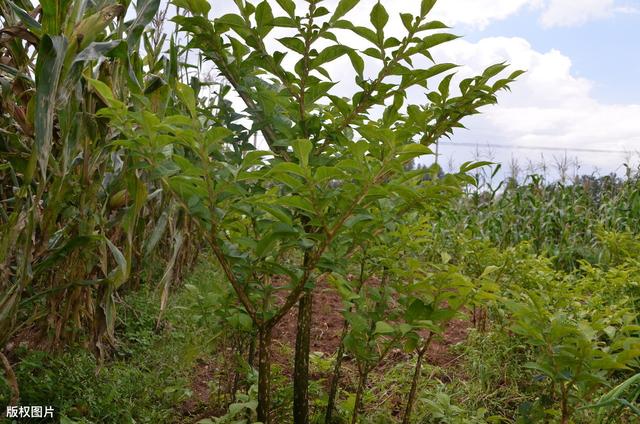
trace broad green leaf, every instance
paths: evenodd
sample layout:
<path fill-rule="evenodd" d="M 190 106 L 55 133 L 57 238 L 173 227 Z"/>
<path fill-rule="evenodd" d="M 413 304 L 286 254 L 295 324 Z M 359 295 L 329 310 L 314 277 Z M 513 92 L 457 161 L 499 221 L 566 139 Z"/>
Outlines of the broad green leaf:
<path fill-rule="evenodd" d="M 547 377 L 548 377 L 553 380 L 557 377 L 556 374 L 553 369 L 549 366 L 545 364 L 543 364 L 532 362 L 528 362 L 524 364 L 524 367 L 533 370 L 541 372 L 541 373 Z"/>
<path fill-rule="evenodd" d="M 459 38 L 459 36 L 453 34 L 445 33 L 440 33 L 427 36 L 422 39 L 421 48 L 427 50 L 438 45 L 448 42 L 452 41 Z"/>
<path fill-rule="evenodd" d="M 304 54 L 305 47 L 304 43 L 300 38 L 294 37 L 286 37 L 276 40 L 286 47 L 300 54 Z"/>
<path fill-rule="evenodd" d="M 410 157 L 416 157 L 424 155 L 430 155 L 434 152 L 428 147 L 421 144 L 413 143 L 406 145 L 402 146 L 400 153 L 404 156 L 406 155 Z"/>
<path fill-rule="evenodd" d="M 489 68 L 486 68 L 482 75 L 484 77 L 488 79 L 489 79 L 495 76 L 500 73 L 509 66 L 503 63 L 499 63 L 488 67 Z"/>
<path fill-rule="evenodd" d="M 256 151 L 251 151 L 246 154 L 243 160 L 241 169 L 246 169 L 252 166 L 264 163 L 262 158 L 266 156 L 272 156 L 273 152 L 269 151 L 265 151 L 255 150 Z"/>
<path fill-rule="evenodd" d="M 261 209 L 267 212 L 285 224 L 292 225 L 292 218 L 289 213 L 285 209 L 275 205 L 271 205 L 263 203 L 259 203 L 255 205 Z"/>
<path fill-rule="evenodd" d="M 306 168 L 309 164 L 309 156 L 313 148 L 311 141 L 307 139 L 296 139 L 292 144 L 293 149 L 296 156 L 300 161 L 302 167 Z"/>
<path fill-rule="evenodd" d="M 370 21 L 376 29 L 378 33 L 381 33 L 388 22 L 389 16 L 386 10 L 379 0 L 374 6 L 370 14 Z"/>
<path fill-rule="evenodd" d="M 276 0 L 276 1 L 285 12 L 292 18 L 295 16 L 295 7 L 296 9 L 295 2 L 292 0 Z"/>
<path fill-rule="evenodd" d="M 414 20 L 414 16 L 408 13 L 402 13 L 401 16 L 401 20 L 406 30 L 409 31 L 412 29 Z"/>
<path fill-rule="evenodd" d="M 420 13 L 422 17 L 424 17 L 432 10 L 435 5 L 437 1 L 438 0 L 422 0 L 421 5 Z"/>
<path fill-rule="evenodd" d="M 272 168 L 271 173 L 283 173 L 281 172 L 291 173 L 306 178 L 307 174 L 303 167 L 298 164 L 289 162 L 282 162 L 277 164 Z"/>
<path fill-rule="evenodd" d="M 208 143 L 213 143 L 221 141 L 228 137 L 234 133 L 229 129 L 224 127 L 213 127 L 208 130 L 206 134 L 206 138 Z"/>
<path fill-rule="evenodd" d="M 165 209 L 162 213 L 160 217 L 157 221 L 151 234 L 145 243 L 144 248 L 144 255 L 149 256 L 155 248 L 165 233 L 169 219 L 170 209 Z"/>
<path fill-rule="evenodd" d="M 480 276 L 481 279 L 495 272 L 501 268 L 499 267 L 494 265 L 490 265 L 486 267 Z"/>
<path fill-rule="evenodd" d="M 322 50 L 318 55 L 312 62 L 312 67 L 316 68 L 324 64 L 332 61 L 340 57 L 345 54 L 348 54 L 351 50 L 349 47 L 341 45 L 333 45 Z"/>
<path fill-rule="evenodd" d="M 278 241 L 283 237 L 279 234 L 273 233 L 269 233 L 259 240 L 255 252 L 256 256 L 261 257 L 270 254 L 268 253 L 274 254 L 273 249 Z"/>
<path fill-rule="evenodd" d="M 107 55 L 112 51 L 120 46 L 124 42 L 121 40 L 114 40 L 116 41 L 100 42 L 94 42 L 90 44 L 73 58 L 73 63 L 97 60 Z"/>
<path fill-rule="evenodd" d="M 330 22 L 335 22 L 344 16 L 358 4 L 360 0 L 340 0 L 338 4 L 334 13 L 330 19 Z"/>
<path fill-rule="evenodd" d="M 53 34 L 61 34 L 63 27 L 62 19 L 67 16 L 59 9 L 66 4 L 58 0 L 41 0 L 40 5 L 42 8 L 42 16 L 41 20 L 44 33 L 53 36 Z"/>
<path fill-rule="evenodd" d="M 276 203 L 280 205 L 302 210 L 310 213 L 315 214 L 315 211 L 311 202 L 307 199 L 303 197 L 299 196 L 287 196 L 285 197 L 281 197 L 277 199 Z"/>
<path fill-rule="evenodd" d="M 211 4 L 206 0 L 172 0 L 172 3 L 176 6 L 184 9 L 190 12 L 194 15 L 207 16 L 207 15 L 211 8 Z"/>
<path fill-rule="evenodd" d="M 317 169 L 314 176 L 314 180 L 317 182 L 324 182 L 330 180 L 337 180 L 341 179 L 345 177 L 345 175 L 343 171 L 335 167 L 320 166 Z"/>
<path fill-rule="evenodd" d="M 297 28 L 297 25 L 295 20 L 289 17 L 284 17 L 280 16 L 282 17 L 276 17 L 272 20 L 270 25 L 274 27 L 293 28 Z"/>
<path fill-rule="evenodd" d="M 369 41 L 374 44 L 378 44 L 378 39 L 375 32 L 369 28 L 360 26 L 355 26 L 349 22 L 344 20 L 339 20 L 341 21 L 336 22 L 335 27 L 345 29 L 351 30 L 352 31 L 361 37 Z"/>
<path fill-rule="evenodd" d="M 450 29 L 450 27 L 440 21 L 431 21 L 424 24 L 419 27 L 419 31 L 433 30 L 442 29 Z"/>
<path fill-rule="evenodd" d="M 345 222 L 344 226 L 347 228 L 350 228 L 354 226 L 359 223 L 373 220 L 373 216 L 369 214 L 358 214 L 348 218 Z"/>
<path fill-rule="evenodd" d="M 187 108 L 193 118 L 195 119 L 197 118 L 196 103 L 196 98 L 195 94 L 193 90 L 189 85 L 178 82 L 176 85 L 176 93 L 182 102 Z"/>
<path fill-rule="evenodd" d="M 263 0 L 256 8 L 255 16 L 257 28 L 258 33 L 263 37 L 267 35 L 272 29 L 271 23 L 274 17 L 272 11 L 271 7 L 267 0 Z"/>
<path fill-rule="evenodd" d="M 160 0 L 138 0 L 136 3 L 136 12 L 134 21 L 129 26 L 127 30 L 127 40 L 129 51 L 130 53 L 136 51 L 138 48 L 140 38 L 144 29 L 152 20 L 158 11 L 160 4 Z"/>
<path fill-rule="evenodd" d="M 6 0 L 6 2 L 11 8 L 28 30 L 34 34 L 39 37 L 42 35 L 42 25 L 32 17 L 23 9 L 14 4 L 11 0 Z"/>
<path fill-rule="evenodd" d="M 226 14 L 215 20 L 216 23 L 221 23 L 227 25 L 231 27 L 244 27 L 245 23 L 244 19 L 240 16 L 236 14 Z"/>
<path fill-rule="evenodd" d="M 52 143 L 55 109 L 57 92 L 68 43 L 64 36 L 53 36 L 45 35 L 41 41 L 35 72 L 36 88 L 35 131 L 35 140 L 36 152 L 42 176 L 45 177 Z"/>
<path fill-rule="evenodd" d="M 460 173 L 467 173 L 475 169 L 486 166 L 493 165 L 494 163 L 495 162 L 481 161 L 475 162 L 473 161 L 469 161 L 464 163 L 460 166 Z"/>
<path fill-rule="evenodd" d="M 459 66 L 452 63 L 443 63 L 441 64 L 437 64 L 427 69 L 422 69 L 414 71 L 413 74 L 415 79 L 421 81 L 425 81 L 435 76 L 448 71 Z"/>
<path fill-rule="evenodd" d="M 122 252 L 107 238 L 105 237 L 106 242 L 116 263 L 117 267 L 109 273 L 109 279 L 116 289 L 120 287 L 128 279 L 130 264 L 126 259 Z"/>
<path fill-rule="evenodd" d="M 347 53 L 356 72 L 361 79 L 363 77 L 364 69 L 364 60 L 361 55 L 357 52 L 351 49 L 350 48 L 347 52 Z"/>
<path fill-rule="evenodd" d="M 388 334 L 392 334 L 396 331 L 395 330 L 391 325 L 386 322 L 382 321 L 378 321 L 375 325 L 375 329 L 374 333 L 377 334 L 387 335 Z"/>

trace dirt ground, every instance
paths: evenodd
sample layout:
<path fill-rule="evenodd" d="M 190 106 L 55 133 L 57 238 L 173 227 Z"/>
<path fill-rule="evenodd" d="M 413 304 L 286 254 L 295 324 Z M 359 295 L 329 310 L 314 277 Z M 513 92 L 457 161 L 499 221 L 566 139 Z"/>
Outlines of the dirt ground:
<path fill-rule="evenodd" d="M 311 332 L 311 352 L 328 358 L 334 355 L 339 346 L 344 323 L 341 311 L 345 307 L 338 293 L 326 283 L 320 283 L 314 294 L 313 303 L 313 314 L 314 320 Z M 210 404 L 210 399 L 217 395 L 211 392 L 210 383 L 213 379 L 220 381 L 221 368 L 225 366 L 219 363 L 221 358 L 212 358 L 212 361 L 201 361 L 195 372 L 191 387 L 193 395 L 183 406 L 184 413 L 193 417 L 193 422 L 215 412 L 210 409 L 202 411 L 195 418 L 193 413 L 198 410 L 198 405 Z M 297 317 L 297 308 L 293 307 L 274 329 L 273 334 L 272 363 L 281 370 L 284 378 L 291 377 L 293 366 L 293 353 L 295 345 Z M 466 339 L 468 331 L 471 325 L 469 321 L 455 320 L 450 323 L 442 338 L 433 340 L 428 351 L 426 360 L 429 364 L 449 370 L 457 368 L 460 359 L 453 351 L 452 346 Z M 373 373 L 384 373 L 386 369 L 402 361 L 408 361 L 411 357 L 398 347 L 390 353 L 385 361 Z M 349 388 L 354 384 L 355 372 L 355 362 L 347 356 L 344 360 L 341 387 Z M 331 377 L 330 373 L 312 373 L 311 378 L 318 381 L 322 381 L 324 386 L 328 388 Z"/>
<path fill-rule="evenodd" d="M 316 352 L 329 356 L 333 355 L 339 347 L 344 321 L 341 312 L 344 306 L 339 294 L 331 287 L 325 283 L 321 283 L 314 294 L 313 301 L 313 314 L 314 320 L 311 332 L 311 352 Z M 450 365 L 456 361 L 456 356 L 451 351 L 450 347 L 466 339 L 470 325 L 469 321 L 453 320 L 441 339 L 433 339 L 428 352 L 429 363 L 437 366 Z M 276 327 L 273 334 L 275 350 L 273 354 L 274 363 L 280 364 L 286 367 L 292 361 L 291 357 L 281 357 L 277 351 L 278 346 L 283 347 L 285 352 L 290 351 L 295 345 L 297 318 L 297 308 L 293 307 Z M 399 352 L 395 352 L 396 358 Z"/>

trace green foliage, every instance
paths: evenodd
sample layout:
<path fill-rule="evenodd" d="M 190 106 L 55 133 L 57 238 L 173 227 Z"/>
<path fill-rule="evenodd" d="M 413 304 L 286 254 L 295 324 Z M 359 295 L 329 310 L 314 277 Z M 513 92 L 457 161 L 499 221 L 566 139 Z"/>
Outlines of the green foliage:
<path fill-rule="evenodd" d="M 20 348 L 16 352 L 20 359 L 16 372 L 20 382 L 22 405 L 52 405 L 63 415 L 76 422 L 167 422 L 176 416 L 176 408 L 192 395 L 189 383 L 191 370 L 198 356 L 208 354 L 212 344 L 207 330 L 193 325 L 172 310 L 168 318 L 175 327 L 171 332 L 155 332 L 156 319 L 159 309 L 158 297 L 144 290 L 126 298 L 127 306 L 122 309 L 122 320 L 116 329 L 120 341 L 117 358 L 96 369 L 95 359 L 90 352 L 79 347 L 54 355 L 43 351 Z M 4 404 L 9 391 L 1 385 L 0 402 Z M 191 303 L 186 293 L 178 301 L 185 306 Z"/>
<path fill-rule="evenodd" d="M 577 268 L 581 260 L 587 260 L 593 264 L 608 265 L 616 259 L 611 257 L 609 247 L 615 247 L 616 243 L 607 242 L 603 234 L 610 233 L 628 232 L 637 235 L 640 209 L 638 198 L 638 175 L 628 168 L 625 180 L 612 175 L 598 178 L 589 176 L 578 177 L 571 183 L 562 182 L 546 183 L 542 177 L 534 175 L 527 178 L 524 184 L 519 185 L 512 179 L 493 188 L 489 180 L 459 206 L 471 212 L 451 215 L 454 220 L 461 218 L 460 227 L 471 230 L 480 237 L 488 239 L 503 248 L 528 240 L 537 253 L 551 257 L 556 267 L 567 270 Z"/>
<path fill-rule="evenodd" d="M 637 312 L 640 280 L 638 176 L 629 172 L 626 180 L 585 178 L 550 185 L 534 175 L 523 184 L 482 185 L 488 162 L 466 162 L 457 172 L 441 176 L 439 167 L 412 169 L 408 164 L 432 153 L 430 146 L 464 125 L 463 120 L 491 104 L 521 74 L 498 62 L 475 76 L 458 80 L 456 64 L 435 62 L 431 49 L 458 38 L 441 22 L 428 20 L 436 1 L 422 0 L 419 15 L 401 14 L 404 34 L 391 36 L 383 1 L 364 11 L 359 0 L 339 0 L 332 11 L 311 0 L 304 11 L 292 0 L 235 1 L 235 12 L 210 18 L 216 10 L 203 0 L 172 0 L 180 12 L 172 20 L 189 38 L 185 45 L 162 31 L 160 0 L 136 1 L 133 20 L 123 22 L 129 4 L 44 1 L 40 12 L 24 1 L 0 3 L 2 33 L 0 82 L 0 348 L 19 332 L 45 327 L 56 345 L 85 339 L 104 358 L 113 357 L 96 376 L 89 354 L 77 348 L 55 355 L 16 349 L 23 404 L 55 404 L 69 420 L 164 422 L 176 416 L 175 406 L 191 396 L 187 370 L 218 346 L 217 395 L 197 407 L 226 409 L 226 415 L 204 419 L 203 423 L 290 421 L 307 413 L 297 396 L 309 388 L 305 359 L 339 383 L 342 359 L 351 360 L 352 379 L 326 407 L 353 421 L 388 422 L 395 419 L 389 408 L 373 414 L 366 407 L 377 399 L 379 370 L 392 353 L 411 357 L 410 367 L 399 364 L 387 378 L 405 403 L 392 405 L 408 424 L 414 410 L 419 422 L 588 422 L 636 412 L 639 345 Z M 343 299 L 344 331 L 335 361 L 313 356 L 301 341 L 295 347 L 294 390 L 279 372 L 271 374 L 271 333 L 300 299 L 310 299 L 325 278 Z M 444 340 L 449 326 L 470 318 L 476 329 L 460 350 L 470 378 L 445 382 L 430 359 L 430 345 Z M 168 294 L 206 242 L 220 269 L 204 264 L 184 287 L 175 308 Z M 338 90 L 327 65 L 338 62 L 348 73 L 352 91 Z M 297 339 L 303 340 L 316 317 L 300 303 Z M 158 287 L 157 297 L 147 288 L 121 300 L 119 294 L 137 285 L 144 275 Z M 324 388 L 316 381 L 311 386 L 314 408 L 324 407 Z M 204 63 L 221 75 L 221 82 L 211 83 L 202 76 Z M 407 93 L 418 88 L 426 95 L 425 104 L 412 104 Z M 355 26 L 348 18 L 355 12 L 370 17 L 367 26 Z M 363 49 L 354 48 L 353 35 L 367 42 Z M 110 408 L 118 399 L 129 399 L 117 410 Z M 295 413 L 284 412 L 293 397 Z"/>
<path fill-rule="evenodd" d="M 190 86 L 175 84 L 176 95 L 192 119 L 181 114 L 156 116 L 144 110 L 133 110 L 111 99 L 111 94 L 98 84 L 93 84 L 108 106 L 97 113 L 109 120 L 116 132 L 115 145 L 127 150 L 137 169 L 151 169 L 207 234 L 207 241 L 260 338 L 259 419 L 268 421 L 269 358 L 267 348 L 272 330 L 304 293 L 313 291 L 315 275 L 345 266 L 335 255 L 347 245 L 359 249 L 350 228 L 363 217 L 372 216 L 386 209 L 403 215 L 428 203 L 445 201 L 471 179 L 465 174 L 473 165 L 460 169 L 460 173 L 435 184 L 424 183 L 421 171 L 406 171 L 404 164 L 431 151 L 428 146 L 460 126 L 463 118 L 477 113 L 481 106 L 496 103 L 496 95 L 520 74 L 492 82 L 507 66 L 491 66 L 482 75 L 462 80 L 454 97 L 449 86 L 453 75 L 444 78 L 437 91 L 428 94 L 430 102 L 424 105 L 407 104 L 406 92 L 414 86 L 426 88 L 428 81 L 453 69 L 454 64 L 437 64 L 423 70 L 413 65 L 419 54 L 432 59 L 428 49 L 457 38 L 444 32 L 420 37 L 443 27 L 429 25 L 425 19 L 432 4 L 424 3 L 421 15 L 409 20 L 403 40 L 385 36 L 384 30 L 390 16 L 379 1 L 370 12 L 371 27 L 357 27 L 342 19 L 358 2 L 341 2 L 330 19 L 328 10 L 311 1 L 306 15 L 297 16 L 291 2 L 278 2 L 288 16 L 275 16 L 269 2 L 236 1 L 237 11 L 210 21 L 197 3 L 180 1 L 175 4 L 190 12 L 173 18 L 179 29 L 191 35 L 190 47 L 197 48 L 225 79 L 247 108 L 244 114 L 225 112 L 226 88 L 217 93 L 217 110 L 205 105 Z M 335 84 L 323 66 L 346 55 L 352 62 L 356 91 L 338 98 L 332 90 Z M 352 321 L 353 330 L 369 340 L 397 332 L 387 327 L 382 313 L 391 298 L 381 292 L 372 331 L 358 324 L 368 321 L 360 316 Z M 276 27 L 290 36 L 279 38 L 280 45 L 302 57 L 293 67 L 283 60 L 288 52 L 268 50 L 266 38 Z M 336 40 L 339 31 L 351 31 L 374 44 L 362 52 Z M 361 53 L 377 58 L 377 78 L 365 80 Z M 385 216 L 368 219 L 368 232 L 385 232 Z M 270 150 L 258 151 L 246 138 L 260 132 Z M 374 118 L 371 111 L 376 105 L 385 108 L 381 119 Z M 400 85 L 389 84 L 390 78 L 401 76 Z"/>

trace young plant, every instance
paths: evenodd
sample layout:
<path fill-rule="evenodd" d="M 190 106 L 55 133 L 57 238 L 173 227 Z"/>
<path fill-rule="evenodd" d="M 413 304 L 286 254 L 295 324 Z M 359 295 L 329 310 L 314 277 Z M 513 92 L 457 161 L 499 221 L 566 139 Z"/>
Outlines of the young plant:
<path fill-rule="evenodd" d="M 210 21 L 207 17 L 210 8 L 202 2 L 173 2 L 190 13 L 173 18 L 180 30 L 190 33 L 190 44 L 222 75 L 246 107 L 245 114 L 229 113 L 221 100 L 217 114 L 202 108 L 192 87 L 176 85 L 176 93 L 186 107 L 188 115 L 159 119 L 147 112 L 138 113 L 128 122 L 128 111 L 104 112 L 112 117 L 124 139 L 132 135 L 139 142 L 122 144 L 138 157 L 160 170 L 166 188 L 173 192 L 206 232 L 209 245 L 258 333 L 258 420 L 270 423 L 270 348 L 273 329 L 295 304 L 300 302 L 294 378 L 294 422 L 308 423 L 308 361 L 312 295 L 316 273 L 333 270 L 338 260 L 328 253 L 351 219 L 367 214 L 376 202 L 391 197 L 410 199 L 421 196 L 417 186 L 406 182 L 420 180 L 420 173 L 406 172 L 404 164 L 430 152 L 428 146 L 444 135 L 450 135 L 464 117 L 477 113 L 479 107 L 496 102 L 496 92 L 507 87 L 519 73 L 491 82 L 506 66 L 497 64 L 478 76 L 462 80 L 457 97 L 449 92 L 454 64 L 437 64 L 420 67 L 431 48 L 456 38 L 441 31 L 445 25 L 426 19 L 436 1 L 423 0 L 419 16 L 401 15 L 407 33 L 400 39 L 384 33 L 390 16 L 380 2 L 370 11 L 370 27 L 355 26 L 343 17 L 357 5 L 358 0 L 342 0 L 332 13 L 317 0 L 308 0 L 308 11 L 297 15 L 294 1 L 277 0 L 285 15 L 275 15 L 270 1 L 253 2 L 234 0 L 238 11 Z M 351 93 L 337 93 L 326 64 L 346 57 L 351 64 L 356 87 Z M 338 35 L 347 31 L 362 37 L 372 46 L 363 52 L 338 41 Z M 423 86 L 432 102 L 421 107 L 407 102 L 407 89 Z M 259 131 L 268 150 L 257 150 L 247 139 Z M 436 77 L 443 77 L 437 91 L 427 91 L 427 82 Z M 289 33 L 272 44 L 270 33 Z M 366 69 L 362 53 L 375 59 Z M 373 113 L 375 106 L 384 109 L 380 118 Z"/>
<path fill-rule="evenodd" d="M 553 312 L 551 296 L 561 296 L 559 292 L 553 293 L 546 289 L 545 293 L 537 294 L 525 292 L 518 296 L 519 301 L 509 301 L 507 305 L 513 314 L 514 322 L 512 330 L 523 338 L 535 351 L 537 358 L 535 362 L 528 363 L 526 367 L 538 373 L 543 381 L 547 381 L 549 393 L 559 404 L 558 418 L 562 424 L 568 423 L 579 405 L 592 397 L 597 389 L 608 384 L 608 377 L 615 371 L 629 368 L 640 355 L 640 338 L 634 335 L 639 330 L 635 322 L 635 315 L 626 310 L 613 307 L 590 311 L 588 315 L 581 311 L 576 314 L 566 309 L 559 309 Z"/>
<path fill-rule="evenodd" d="M 405 350 L 416 354 L 416 363 L 409 393 L 405 406 L 402 423 L 406 424 L 410 423 L 423 362 L 433 339 L 441 336 L 445 332 L 450 321 L 458 316 L 461 309 L 470 303 L 474 294 L 474 287 L 469 278 L 463 275 L 458 267 L 450 263 L 452 258 L 447 252 L 439 252 L 439 261 L 429 258 L 436 252 L 431 252 L 434 246 L 433 239 L 426 230 L 427 223 L 425 219 L 417 219 L 402 229 L 399 244 L 404 248 L 394 269 L 394 273 L 401 282 L 398 289 L 403 310 L 405 326 Z"/>

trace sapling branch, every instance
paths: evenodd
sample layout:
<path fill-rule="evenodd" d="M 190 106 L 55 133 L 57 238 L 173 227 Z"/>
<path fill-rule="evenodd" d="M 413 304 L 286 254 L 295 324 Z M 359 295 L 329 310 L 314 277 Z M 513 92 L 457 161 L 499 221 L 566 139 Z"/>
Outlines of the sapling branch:
<path fill-rule="evenodd" d="M 424 343 L 417 351 L 416 367 L 415 365 L 410 391 L 408 396 L 404 414 L 403 417 L 402 424 L 409 424 L 417 392 L 418 381 L 421 374 L 423 359 L 429 348 L 434 333 L 430 331 L 428 336 Z"/>
<path fill-rule="evenodd" d="M 409 45 L 425 17 L 419 17 L 403 39 L 401 45 L 392 54 L 392 58 L 389 62 L 385 60 L 375 80 L 364 89 L 361 99 L 348 116 L 337 126 L 337 131 L 340 132 L 351 125 L 352 121 L 365 112 L 373 105 L 369 103 L 373 94 L 387 77 L 389 76 L 392 69 L 402 60 Z M 383 58 L 387 59 L 383 49 L 381 46 Z M 386 95 L 387 99 L 391 94 Z"/>
<path fill-rule="evenodd" d="M 344 319 L 341 335 L 331 380 L 325 416 L 325 423 L 331 423 L 337 393 L 338 389 L 341 372 L 341 367 L 345 349 L 344 342 L 349 330 L 349 323 L 347 319 Z M 358 284 L 354 292 L 359 296 L 365 280 L 366 250 L 366 246 L 360 262 L 360 271 L 358 280 Z M 353 311 L 353 306 L 350 306 L 349 312 Z"/>

